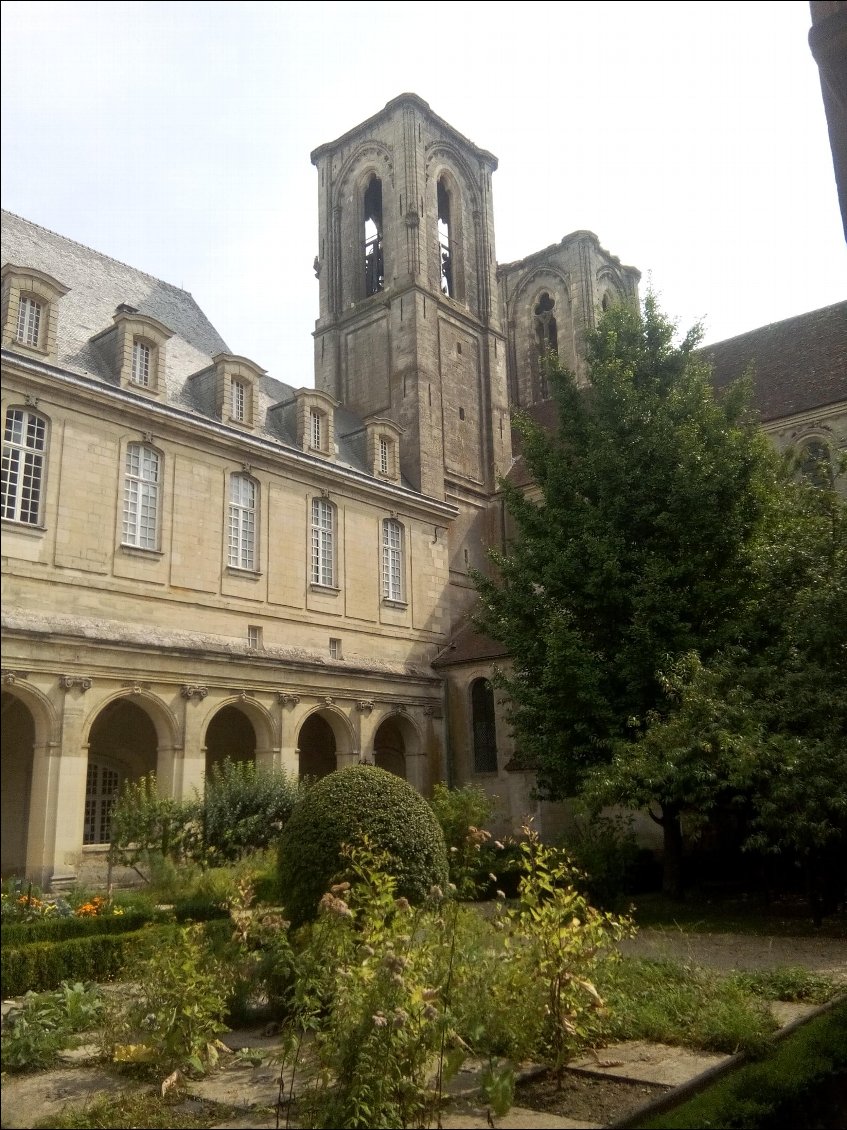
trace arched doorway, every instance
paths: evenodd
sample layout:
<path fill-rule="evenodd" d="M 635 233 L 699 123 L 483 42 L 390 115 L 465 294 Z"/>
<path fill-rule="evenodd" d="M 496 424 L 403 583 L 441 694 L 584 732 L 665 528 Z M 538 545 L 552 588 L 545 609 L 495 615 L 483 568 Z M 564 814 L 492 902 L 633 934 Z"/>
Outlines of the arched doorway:
<path fill-rule="evenodd" d="M 1 708 L 2 712 L 2 860 L 0 867 L 3 877 L 24 875 L 26 870 L 26 851 L 35 737 L 35 721 L 28 707 L 14 695 L 3 691 Z"/>
<path fill-rule="evenodd" d="M 374 738 L 374 761 L 375 765 L 404 779 L 406 778 L 406 745 L 401 727 L 403 723 L 394 715 L 382 722 L 377 731 Z"/>
<path fill-rule="evenodd" d="M 95 719 L 90 731 L 87 770 L 83 838 L 83 845 L 105 844 L 109 842 L 111 810 L 124 781 L 131 781 L 156 771 L 158 759 L 158 739 L 155 725 L 144 709 L 126 698 L 119 698 L 107 704 Z"/>
<path fill-rule="evenodd" d="M 256 748 L 256 733 L 253 724 L 245 712 L 235 705 L 227 705 L 217 712 L 210 722 L 206 732 L 206 772 L 227 758 L 232 761 L 255 762 Z"/>
<path fill-rule="evenodd" d="M 319 714 L 315 713 L 308 717 L 301 727 L 298 739 L 299 755 L 299 778 L 319 778 L 327 775 L 337 769 L 337 747 L 335 734 L 329 722 Z"/>

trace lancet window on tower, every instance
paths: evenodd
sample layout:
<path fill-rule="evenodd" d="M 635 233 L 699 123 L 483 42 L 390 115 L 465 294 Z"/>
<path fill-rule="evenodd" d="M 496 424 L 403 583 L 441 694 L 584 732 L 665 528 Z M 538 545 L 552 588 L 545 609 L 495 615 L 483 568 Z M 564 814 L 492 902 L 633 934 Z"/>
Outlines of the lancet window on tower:
<path fill-rule="evenodd" d="M 377 174 L 372 174 L 367 186 L 364 197 L 364 235 L 365 297 L 375 294 L 384 290 L 383 216 L 382 184 Z"/>
<path fill-rule="evenodd" d="M 441 280 L 441 292 L 450 297 L 455 297 L 454 264 L 454 255 L 455 251 L 451 229 L 451 204 L 450 193 L 442 176 L 437 185 L 438 234 Z"/>
<path fill-rule="evenodd" d="M 555 302 L 548 292 L 543 292 L 534 308 L 534 326 L 538 356 L 538 374 L 539 392 L 541 399 L 548 399 L 549 393 L 545 362 L 545 358 L 548 353 L 558 354 L 557 322 L 553 313 Z"/>

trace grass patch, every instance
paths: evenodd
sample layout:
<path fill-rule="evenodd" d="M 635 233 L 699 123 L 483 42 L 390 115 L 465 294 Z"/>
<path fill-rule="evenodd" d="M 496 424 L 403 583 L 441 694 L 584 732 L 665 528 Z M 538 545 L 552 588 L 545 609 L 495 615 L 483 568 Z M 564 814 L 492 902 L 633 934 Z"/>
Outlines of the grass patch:
<path fill-rule="evenodd" d="M 833 979 L 825 975 L 812 972 L 802 967 L 781 967 L 773 969 L 754 972 L 738 972 L 731 975 L 731 980 L 743 989 L 767 1001 L 785 1001 L 821 1004 L 830 999 L 836 994 L 837 987 Z"/>
<path fill-rule="evenodd" d="M 155 1092 L 141 1092 L 136 1091 L 101 1099 L 73 1108 L 66 1108 L 60 1115 L 37 1122 L 36 1130 L 100 1130 L 121 1130 L 125 1128 L 146 1127 L 150 1130 L 203 1130 L 213 1124 L 231 1123 L 234 1118 L 244 1116 L 245 1110 L 203 1100 L 171 1095 L 162 1097 Z"/>
<path fill-rule="evenodd" d="M 677 1130 L 722 1127 L 732 1130 L 767 1130 L 789 1126 L 806 1127 L 835 1125 L 831 1118 L 841 1109 L 836 1105 L 847 1087 L 847 1004 L 841 1004 L 831 1011 L 814 1019 L 778 1043 L 772 1052 L 759 1062 L 747 1065 L 718 1081 L 705 1091 L 670 1111 L 638 1123 L 643 1130 Z"/>
<path fill-rule="evenodd" d="M 623 959 L 618 963 L 606 963 L 598 978 L 597 987 L 607 1004 L 608 1012 L 600 1018 L 596 1035 L 603 1040 L 647 1040 L 725 1053 L 741 1051 L 756 1054 L 765 1048 L 778 1027 L 765 1002 L 745 986 L 705 968 L 666 961 Z"/>
<path fill-rule="evenodd" d="M 766 904 L 762 898 L 738 898 L 710 899 L 693 896 L 682 901 L 672 900 L 657 892 L 637 896 L 632 914 L 638 927 L 673 928 L 686 932 L 731 933 L 750 935 L 795 936 L 847 938 L 847 913 L 842 912 L 828 916 L 819 927 L 814 925 L 805 906 L 801 903 L 780 903 Z"/>

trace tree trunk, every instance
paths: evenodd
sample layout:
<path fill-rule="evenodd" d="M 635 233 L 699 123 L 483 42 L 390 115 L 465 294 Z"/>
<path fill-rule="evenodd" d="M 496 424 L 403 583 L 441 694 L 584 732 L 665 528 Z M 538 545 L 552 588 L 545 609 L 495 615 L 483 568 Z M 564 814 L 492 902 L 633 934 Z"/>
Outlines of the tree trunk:
<path fill-rule="evenodd" d="M 675 809 L 665 808 L 660 821 L 663 831 L 663 893 L 669 897 L 678 900 L 682 898 L 683 892 L 682 861 L 682 833 L 679 812 Z"/>

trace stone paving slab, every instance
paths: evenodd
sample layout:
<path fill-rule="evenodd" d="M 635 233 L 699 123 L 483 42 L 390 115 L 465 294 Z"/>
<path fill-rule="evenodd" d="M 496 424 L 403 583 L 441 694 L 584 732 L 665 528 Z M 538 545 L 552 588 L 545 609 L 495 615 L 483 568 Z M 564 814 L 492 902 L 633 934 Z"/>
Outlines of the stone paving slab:
<path fill-rule="evenodd" d="M 821 1006 L 805 1002 L 769 1001 L 769 1008 L 780 1027 L 785 1027 L 810 1015 Z"/>
<path fill-rule="evenodd" d="M 445 1130 L 488 1130 L 493 1126 L 499 1130 L 580 1130 L 600 1130 L 599 1124 L 563 1117 L 543 1111 L 539 1111 L 513 1106 L 506 1115 L 489 1120 L 487 1108 L 473 1108 L 468 1111 L 448 1111 L 442 1114 L 441 1125 Z"/>
<path fill-rule="evenodd" d="M 701 1052 L 673 1046 L 642 1041 L 626 1041 L 601 1048 L 596 1055 L 586 1055 L 571 1061 L 567 1065 L 569 1069 L 602 1077 L 609 1077 L 631 1082 L 650 1083 L 676 1087 L 731 1059 L 728 1055 Z"/>

